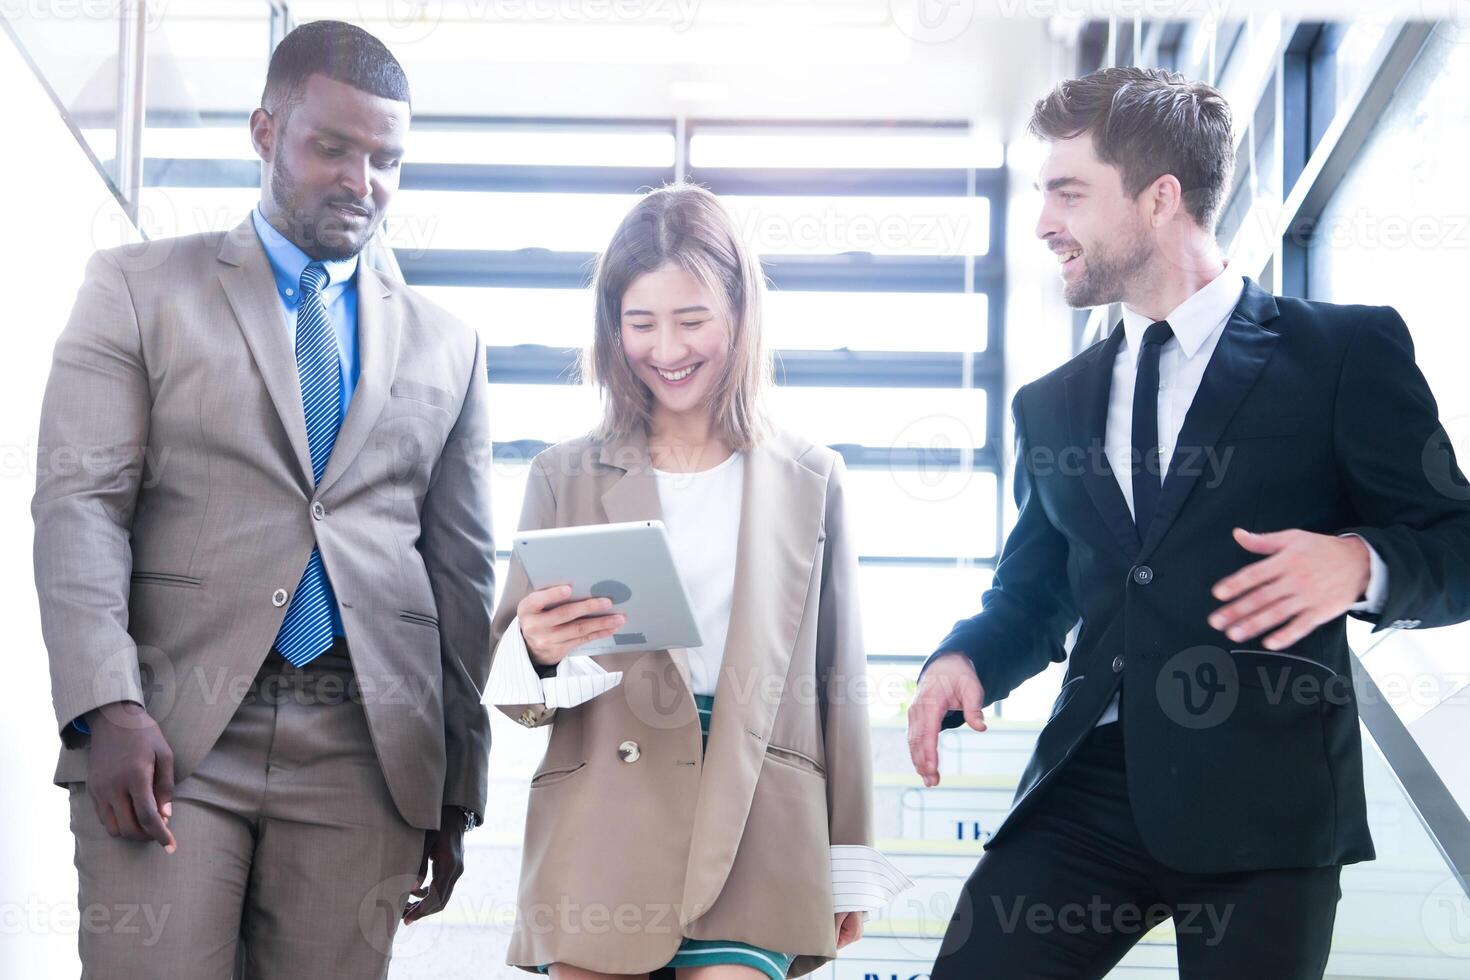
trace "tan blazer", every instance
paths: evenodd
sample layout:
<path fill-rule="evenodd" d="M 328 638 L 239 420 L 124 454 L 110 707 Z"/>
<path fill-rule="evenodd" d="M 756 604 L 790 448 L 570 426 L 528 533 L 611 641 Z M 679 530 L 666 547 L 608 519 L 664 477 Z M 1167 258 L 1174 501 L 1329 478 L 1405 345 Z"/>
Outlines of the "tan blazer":
<path fill-rule="evenodd" d="M 526 967 L 559 961 L 613 973 L 642 973 L 667 963 L 684 937 L 742 941 L 799 956 L 790 975 L 808 973 L 836 955 L 829 844 L 872 844 L 871 769 L 865 660 L 857 598 L 855 550 L 843 522 L 842 464 L 838 454 L 780 432 L 752 451 L 746 459 L 732 611 L 704 758 L 685 650 L 616 654 L 598 658 L 607 669 L 625 671 L 621 685 L 574 708 L 548 710 L 544 704 L 501 708 L 526 726 L 553 725 L 547 752 L 531 783 L 516 923 L 507 962 Z M 538 455 L 528 477 L 521 529 L 658 519 L 661 511 L 644 434 L 605 445 L 577 439 Z M 493 623 L 496 641 L 509 625 L 529 584 L 514 561 Z"/>
<path fill-rule="evenodd" d="M 320 487 L 314 489 L 296 364 L 268 259 L 248 218 L 235 229 L 104 251 L 93 256 L 69 321 L 57 343 L 42 410 L 38 479 L 32 506 L 36 580 L 62 741 L 55 783 L 86 780 L 88 740 L 69 727 L 70 720 L 104 703 L 131 698 L 145 703 L 175 753 L 175 779 L 187 778 L 215 742 L 273 644 L 314 542 L 319 544 L 340 608 L 378 758 L 399 812 L 413 827 L 437 828 L 444 803 L 485 812 L 490 729 L 481 695 L 488 675 L 490 618 L 494 600 L 484 353 L 474 332 L 399 283 L 387 282 L 361 261 L 357 274 L 361 375 Z"/>

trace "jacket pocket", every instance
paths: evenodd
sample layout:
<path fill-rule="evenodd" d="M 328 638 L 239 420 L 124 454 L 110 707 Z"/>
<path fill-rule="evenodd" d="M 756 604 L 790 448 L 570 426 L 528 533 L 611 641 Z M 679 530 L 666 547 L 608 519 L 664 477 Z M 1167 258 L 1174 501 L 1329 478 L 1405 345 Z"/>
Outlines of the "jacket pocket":
<path fill-rule="evenodd" d="M 554 784 L 568 778 L 588 765 L 585 760 L 573 765 L 548 768 L 533 775 L 530 785 L 532 789 Z"/>
<path fill-rule="evenodd" d="M 772 744 L 768 744 L 767 749 L 767 758 L 784 764 L 825 778 L 825 767 L 815 759 L 805 753 Z"/>
<path fill-rule="evenodd" d="M 450 392 L 432 385 L 407 379 L 395 379 L 390 386 L 390 395 L 401 397 L 428 404 L 450 412 L 454 397 Z"/>
<path fill-rule="evenodd" d="M 409 622 L 430 627 L 436 630 L 439 630 L 439 623 L 436 617 L 423 614 L 405 611 L 401 611 L 399 615 L 402 620 Z"/>
<path fill-rule="evenodd" d="M 169 585 L 178 587 L 195 588 L 202 586 L 202 580 L 195 577 L 163 572 L 132 571 L 131 576 L 132 581 L 144 584 L 150 584 Z"/>

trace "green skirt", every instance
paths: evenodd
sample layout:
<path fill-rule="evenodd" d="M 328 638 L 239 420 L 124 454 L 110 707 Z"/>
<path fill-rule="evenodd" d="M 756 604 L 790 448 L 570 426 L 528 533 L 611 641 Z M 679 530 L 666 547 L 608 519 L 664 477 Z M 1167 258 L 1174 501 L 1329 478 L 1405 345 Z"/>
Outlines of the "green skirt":
<path fill-rule="evenodd" d="M 739 942 L 712 940 L 700 940 L 685 938 L 674 956 L 663 969 L 728 964 L 745 966 L 759 970 L 772 980 L 784 980 L 794 957 Z M 714 696 L 695 694 L 695 700 L 700 722 L 703 742 L 706 749 Z M 549 964 L 536 967 L 539 973 L 549 973 Z"/>

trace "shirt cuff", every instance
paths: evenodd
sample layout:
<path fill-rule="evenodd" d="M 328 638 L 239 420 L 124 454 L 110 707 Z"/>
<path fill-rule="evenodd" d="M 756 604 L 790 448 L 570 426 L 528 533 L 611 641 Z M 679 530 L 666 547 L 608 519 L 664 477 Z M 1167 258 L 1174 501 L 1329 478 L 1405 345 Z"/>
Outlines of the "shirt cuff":
<path fill-rule="evenodd" d="M 72 720 L 70 724 L 75 730 L 83 734 L 87 735 L 91 734 L 89 726 L 81 716 Z"/>
<path fill-rule="evenodd" d="M 1373 614 L 1380 613 L 1386 605 L 1388 582 L 1388 572 L 1386 564 L 1369 542 L 1360 535 L 1350 533 L 1339 536 L 1358 538 L 1368 550 L 1370 562 L 1370 576 L 1364 599 L 1349 607 L 1349 611 Z"/>
<path fill-rule="evenodd" d="M 549 709 L 574 707 L 615 687 L 622 681 L 623 673 L 605 671 L 591 656 L 575 655 L 564 658 L 557 666 L 555 676 L 543 679 L 537 672 L 521 632 L 517 616 L 510 622 L 496 649 L 487 686 L 487 699 L 493 706 L 543 704 Z"/>
<path fill-rule="evenodd" d="M 830 845 L 834 913 L 853 911 L 875 912 L 882 909 L 898 894 L 913 885 L 912 881 L 886 857 L 875 848 L 864 845 Z"/>

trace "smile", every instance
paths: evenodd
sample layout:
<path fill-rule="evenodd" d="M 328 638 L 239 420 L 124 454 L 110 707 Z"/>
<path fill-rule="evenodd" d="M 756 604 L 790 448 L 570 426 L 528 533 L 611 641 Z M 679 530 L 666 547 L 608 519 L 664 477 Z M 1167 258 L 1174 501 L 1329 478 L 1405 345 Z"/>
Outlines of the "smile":
<path fill-rule="evenodd" d="M 676 371 L 666 371 L 655 367 L 655 370 L 664 381 L 671 384 L 675 384 L 683 381 L 692 375 L 698 368 L 702 366 L 702 362 Z"/>

